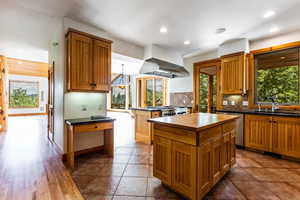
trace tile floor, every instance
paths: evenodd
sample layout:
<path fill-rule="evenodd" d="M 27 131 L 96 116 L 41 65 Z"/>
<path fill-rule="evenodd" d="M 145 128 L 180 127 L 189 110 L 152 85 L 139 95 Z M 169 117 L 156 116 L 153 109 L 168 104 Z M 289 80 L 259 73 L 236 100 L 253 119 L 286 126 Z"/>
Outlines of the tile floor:
<path fill-rule="evenodd" d="M 118 143 L 115 149 L 115 157 L 111 159 L 100 153 L 95 153 L 82 156 L 77 158 L 75 168 L 71 173 L 80 191 L 87 200 L 106 200 L 110 199 L 117 200 L 151 200 L 160 199 L 164 200 L 177 199 L 184 199 L 163 186 L 160 181 L 152 176 L 152 146 L 136 143 L 134 141 L 126 143 Z M 266 199 L 300 200 L 300 163 L 283 160 L 269 156 L 243 150 L 237 150 L 237 163 L 232 170 L 206 195 L 205 199 L 233 200 L 240 199 L 251 199 L 255 200 Z"/>

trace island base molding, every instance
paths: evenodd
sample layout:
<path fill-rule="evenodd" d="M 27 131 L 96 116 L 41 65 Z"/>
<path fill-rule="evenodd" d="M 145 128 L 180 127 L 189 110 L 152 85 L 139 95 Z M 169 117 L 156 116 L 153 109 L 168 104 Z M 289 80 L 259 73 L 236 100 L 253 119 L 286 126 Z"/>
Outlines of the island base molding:
<path fill-rule="evenodd" d="M 153 156 L 153 175 L 162 181 L 162 183 L 166 185 L 173 190 L 187 198 L 193 200 L 198 200 L 203 198 L 211 189 L 230 169 L 236 163 L 236 149 L 235 145 L 236 129 L 236 120 L 230 120 L 212 127 L 198 131 L 192 131 L 184 128 L 172 127 L 167 125 L 156 123 L 153 124 L 154 127 L 153 132 L 154 138 L 153 142 L 154 146 Z"/>

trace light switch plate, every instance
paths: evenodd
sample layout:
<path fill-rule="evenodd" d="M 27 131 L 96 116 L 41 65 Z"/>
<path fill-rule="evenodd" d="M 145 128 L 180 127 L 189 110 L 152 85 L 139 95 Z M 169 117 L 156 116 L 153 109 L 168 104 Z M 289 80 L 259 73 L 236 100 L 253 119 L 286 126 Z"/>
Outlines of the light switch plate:
<path fill-rule="evenodd" d="M 248 101 L 244 101 L 242 102 L 243 106 L 248 106 Z"/>
<path fill-rule="evenodd" d="M 228 105 L 228 101 L 226 100 L 224 100 L 223 103 L 223 105 L 226 105 L 224 106 Z"/>

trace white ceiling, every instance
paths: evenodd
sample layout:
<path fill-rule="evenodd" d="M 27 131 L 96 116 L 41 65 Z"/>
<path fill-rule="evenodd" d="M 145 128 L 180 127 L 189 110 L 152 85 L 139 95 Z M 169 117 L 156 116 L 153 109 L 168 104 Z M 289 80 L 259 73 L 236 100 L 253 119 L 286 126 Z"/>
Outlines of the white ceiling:
<path fill-rule="evenodd" d="M 300 29 L 300 0 L 252 0 L 248 1 L 242 0 L 62 0 L 14 0 L 21 6 L 54 16 L 65 16 L 95 26 L 108 32 L 122 39 L 144 46 L 151 44 L 158 44 L 164 46 L 173 48 L 179 51 L 183 54 L 188 54 L 196 51 L 199 52 L 215 48 L 223 42 L 229 39 L 245 37 L 251 40 L 259 39 Z M 269 10 L 274 10 L 276 15 L 267 19 L 263 18 L 264 13 Z M 163 24 L 168 28 L 168 34 L 162 34 L 158 31 Z M 215 34 L 215 29 L 224 27 L 228 30 L 220 35 Z M 269 31 L 272 26 L 279 26 L 280 32 L 271 34 Z M 191 45 L 186 46 L 182 43 L 186 40 L 191 40 Z"/>

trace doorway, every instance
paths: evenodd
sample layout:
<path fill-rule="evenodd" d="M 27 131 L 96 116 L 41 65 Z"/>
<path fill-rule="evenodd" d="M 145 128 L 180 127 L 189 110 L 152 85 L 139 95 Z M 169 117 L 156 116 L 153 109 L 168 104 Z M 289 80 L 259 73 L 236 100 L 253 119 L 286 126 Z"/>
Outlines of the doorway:
<path fill-rule="evenodd" d="M 215 113 L 217 109 L 221 104 L 221 96 L 219 88 L 220 78 L 220 60 L 218 59 L 211 60 L 197 63 L 194 64 L 194 100 L 195 98 L 194 104 L 194 108 L 193 108 L 195 112 L 202 112 Z"/>

